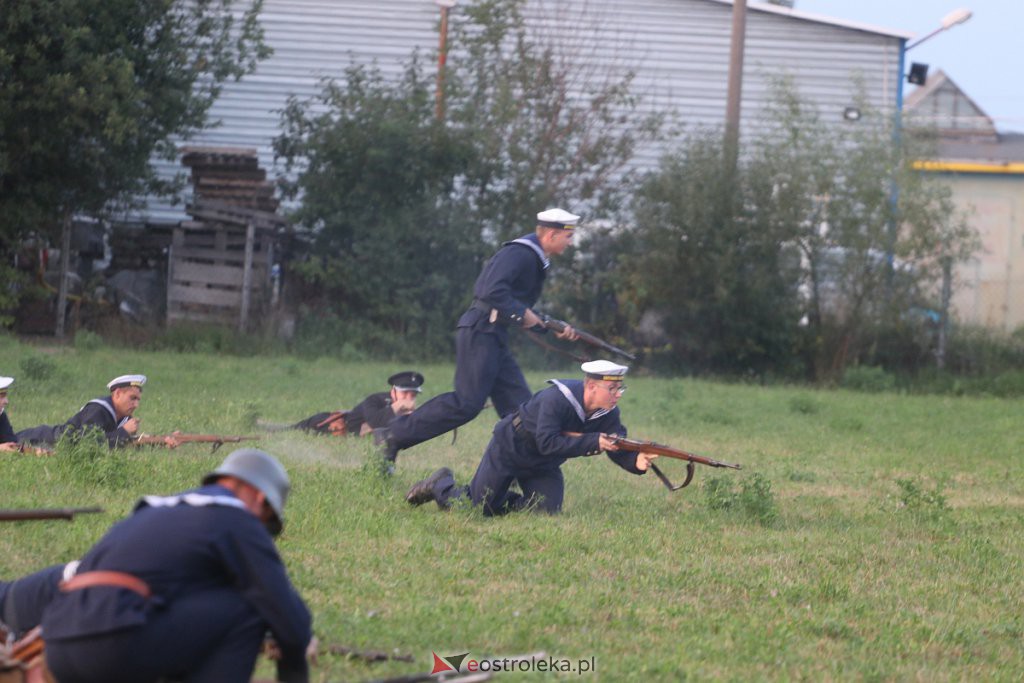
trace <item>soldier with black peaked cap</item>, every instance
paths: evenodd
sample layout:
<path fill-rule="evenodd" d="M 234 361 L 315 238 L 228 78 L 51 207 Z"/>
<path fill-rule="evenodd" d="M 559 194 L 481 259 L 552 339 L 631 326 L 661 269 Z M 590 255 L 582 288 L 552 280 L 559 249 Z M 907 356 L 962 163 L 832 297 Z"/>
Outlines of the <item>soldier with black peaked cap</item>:
<path fill-rule="evenodd" d="M 53 567 L 11 584 L 0 584 L 0 614 L 11 611 L 3 603 L 5 585 L 22 594 L 18 629 L 30 626 L 27 620 L 41 611 L 47 663 L 60 683 L 143 683 L 167 679 L 217 683 L 248 682 L 267 632 L 271 632 L 280 653 L 277 681 L 304 682 L 308 680 L 307 650 L 312 640 L 310 613 L 291 583 L 272 538 L 283 529 L 283 510 L 290 486 L 286 471 L 272 455 L 256 449 L 240 449 L 230 454 L 218 468 L 203 478 L 203 486 L 173 496 L 145 496 L 132 515 L 114 526 L 74 567 Z M 45 606 L 26 604 L 33 595 L 49 601 Z M 58 591 L 46 586 L 46 582 L 60 581 Z"/>
<path fill-rule="evenodd" d="M 504 244 L 485 265 L 474 286 L 474 301 L 458 321 L 456 336 L 456 367 L 453 391 L 435 397 L 411 414 L 396 419 L 389 428 L 384 453 L 387 460 L 394 461 L 398 452 L 457 428 L 476 417 L 490 397 L 499 416 L 503 417 L 511 413 L 532 394 L 508 344 L 508 328 L 513 326 L 543 330 L 541 319 L 531 309 L 540 297 L 550 256 L 562 254 L 571 243 L 578 216 L 558 208 L 537 213 L 536 231 Z M 568 326 L 558 337 L 574 341 L 579 336 Z"/>
<path fill-rule="evenodd" d="M 24 443 L 41 444 L 54 444 L 66 433 L 79 437 L 90 430 L 101 431 L 111 449 L 129 443 L 138 430 L 139 419 L 133 416 L 140 403 L 142 390 L 147 380 L 146 375 L 130 374 L 117 377 L 106 384 L 110 395 L 91 400 L 66 422 L 57 426 L 42 425 L 17 432 L 17 440 Z M 165 438 L 166 445 L 173 448 L 180 444 L 171 435 Z"/>
<path fill-rule="evenodd" d="M 451 469 L 442 468 L 410 488 L 405 499 L 416 506 L 434 499 L 441 508 L 447 508 L 453 499 L 468 495 L 473 504 L 482 506 L 485 516 L 499 515 L 532 506 L 549 513 L 559 513 L 563 504 L 564 481 L 560 467 L 568 458 L 595 455 L 604 450 L 613 462 L 630 473 L 642 475 L 656 456 L 621 450 L 607 435 L 626 436 L 617 404 L 625 389 L 623 381 L 628 368 L 605 360 L 582 363 L 584 379 L 549 380 L 551 386 L 542 390 L 498 422 L 473 479 L 468 487 L 457 487 Z M 514 481 L 519 483 L 521 494 L 509 490 Z"/>
<path fill-rule="evenodd" d="M 293 428 L 312 432 L 345 435 L 365 435 L 375 430 L 387 427 L 396 417 L 410 413 L 416 408 L 416 402 L 425 380 L 423 375 L 415 371 L 403 371 L 392 375 L 387 380 L 390 387 L 389 392 L 378 392 L 370 395 L 352 409 L 347 411 L 317 413 L 291 426 Z"/>

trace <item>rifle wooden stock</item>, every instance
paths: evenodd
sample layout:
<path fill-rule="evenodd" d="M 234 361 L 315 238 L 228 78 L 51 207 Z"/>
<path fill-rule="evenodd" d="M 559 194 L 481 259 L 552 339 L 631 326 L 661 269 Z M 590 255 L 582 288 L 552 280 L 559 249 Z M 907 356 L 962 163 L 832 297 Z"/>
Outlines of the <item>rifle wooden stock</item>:
<path fill-rule="evenodd" d="M 0 510 L 0 521 L 28 521 L 58 519 L 71 520 L 78 514 L 102 513 L 104 508 L 96 507 L 88 507 L 86 508 L 65 508 L 43 509 L 12 509 Z"/>
<path fill-rule="evenodd" d="M 143 445 L 162 446 L 167 445 L 165 439 L 170 437 L 176 440 L 179 444 L 192 443 L 208 443 L 213 444 L 213 452 L 225 443 L 237 443 L 250 440 L 257 440 L 261 437 L 248 435 L 242 436 L 207 434 L 189 434 L 173 433 L 168 435 L 140 435 L 132 438 L 132 442 L 137 445 Z"/>
<path fill-rule="evenodd" d="M 632 361 L 636 360 L 635 355 L 631 354 L 626 351 L 611 344 L 577 327 L 573 326 L 573 328 L 578 335 L 580 341 L 592 346 L 620 356 Z M 546 316 L 541 316 L 542 322 L 545 328 L 560 333 L 570 324 L 566 322 Z"/>

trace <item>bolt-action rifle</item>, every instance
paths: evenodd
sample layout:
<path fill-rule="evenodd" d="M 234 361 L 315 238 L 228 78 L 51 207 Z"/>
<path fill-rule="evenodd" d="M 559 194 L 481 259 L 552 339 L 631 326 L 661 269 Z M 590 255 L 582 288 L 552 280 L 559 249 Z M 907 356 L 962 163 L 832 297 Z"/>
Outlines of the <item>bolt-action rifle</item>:
<path fill-rule="evenodd" d="M 169 435 L 140 435 L 133 437 L 132 442 L 136 445 L 143 445 L 160 446 L 167 445 L 165 439 L 170 436 L 180 444 L 189 443 L 211 443 L 213 453 L 225 443 L 238 443 L 242 441 L 259 440 L 260 436 L 236 436 L 209 434 L 185 434 L 175 432 Z"/>
<path fill-rule="evenodd" d="M 60 519 L 71 520 L 77 515 L 99 513 L 104 512 L 103 508 L 97 507 L 86 507 L 84 508 L 27 509 L 8 509 L 0 510 L 0 521 L 26 521 Z"/>
<path fill-rule="evenodd" d="M 636 356 L 601 339 L 577 327 L 572 326 L 575 331 L 579 336 L 579 340 L 593 347 L 618 355 L 631 361 L 636 361 Z M 546 315 L 540 315 L 543 326 L 547 329 L 560 333 L 570 324 L 564 321 L 552 318 Z"/>
<path fill-rule="evenodd" d="M 673 485 L 664 473 L 651 461 L 650 468 L 665 486 L 671 491 L 675 491 L 690 485 L 695 472 L 695 463 L 706 465 L 711 467 L 741 469 L 741 465 L 724 462 L 651 441 L 639 439 L 633 439 L 613 434 L 605 434 L 609 439 L 623 450 L 657 455 L 687 461 L 687 475 L 685 481 L 679 485 Z M 567 436 L 583 436 L 578 432 L 562 432 Z"/>

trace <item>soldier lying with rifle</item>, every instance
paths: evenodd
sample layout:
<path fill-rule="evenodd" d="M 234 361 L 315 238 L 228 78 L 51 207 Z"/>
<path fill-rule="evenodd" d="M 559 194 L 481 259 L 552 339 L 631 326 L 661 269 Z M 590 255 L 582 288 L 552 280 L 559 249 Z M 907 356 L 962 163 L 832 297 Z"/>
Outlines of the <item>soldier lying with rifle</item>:
<path fill-rule="evenodd" d="M 24 443 L 20 443 L 14 431 L 5 408 L 9 405 L 9 392 L 15 378 L 0 376 L 0 452 L 11 452 L 30 453 L 38 455 L 44 455 L 50 452 L 43 449 L 30 446 Z"/>
<path fill-rule="evenodd" d="M 319 434 L 328 434 L 337 436 L 352 435 L 364 436 L 371 433 L 375 430 L 387 427 L 397 417 L 415 411 L 417 399 L 424 381 L 423 375 L 414 371 L 404 371 L 392 375 L 387 380 L 390 387 L 389 392 L 380 392 L 369 395 L 353 409 L 345 411 L 322 412 L 313 415 L 293 425 L 282 426 L 274 425 L 265 425 L 273 430 L 282 429 L 298 429 Z"/>
<path fill-rule="evenodd" d="M 143 375 L 122 375 L 111 380 L 106 386 L 111 394 L 91 400 L 77 413 L 61 425 L 42 425 L 20 431 L 16 435 L 18 442 L 34 444 L 56 444 L 65 434 L 77 439 L 90 432 L 100 432 L 110 448 L 120 447 L 130 443 L 137 432 L 140 420 L 133 415 L 141 402 L 142 388 L 148 379 Z M 164 445 L 174 449 L 179 443 L 174 436 L 161 437 Z"/>

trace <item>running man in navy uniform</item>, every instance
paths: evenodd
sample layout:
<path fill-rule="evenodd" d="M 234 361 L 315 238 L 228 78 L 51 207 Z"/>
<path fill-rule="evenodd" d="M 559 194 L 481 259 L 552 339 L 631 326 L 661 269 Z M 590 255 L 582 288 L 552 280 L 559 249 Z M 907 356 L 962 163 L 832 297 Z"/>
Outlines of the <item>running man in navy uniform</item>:
<path fill-rule="evenodd" d="M 508 327 L 513 326 L 543 330 L 542 321 L 531 309 L 540 297 L 550 256 L 562 254 L 570 244 L 579 217 L 558 208 L 538 213 L 535 232 L 505 243 L 483 268 L 475 283 L 473 303 L 458 321 L 456 336 L 456 367 L 453 391 L 436 396 L 414 412 L 393 421 L 388 430 L 384 452 L 385 458 L 393 463 L 398 452 L 464 425 L 478 415 L 489 396 L 500 418 L 510 414 L 532 394 L 508 346 Z M 567 327 L 558 337 L 572 341 L 579 337 L 571 327 Z"/>
<path fill-rule="evenodd" d="M 202 487 L 167 497 L 150 496 L 140 500 L 132 516 L 115 525 L 79 562 L 63 567 L 58 565 L 10 583 L 0 583 L 0 613 L 17 632 L 31 627 L 40 614 L 48 666 L 61 683 L 143 683 L 165 679 L 215 683 L 248 682 L 268 630 L 272 635 L 279 652 L 277 681 L 304 682 L 308 680 L 307 650 L 312 641 L 310 613 L 292 585 L 272 539 L 283 527 L 283 509 L 290 486 L 285 470 L 275 458 L 258 449 L 241 449 L 230 454 L 216 470 L 205 476 Z"/>
<path fill-rule="evenodd" d="M 18 442 L 36 444 L 56 444 L 65 433 L 77 438 L 91 431 L 100 432 L 110 448 L 120 447 L 130 442 L 138 429 L 139 419 L 133 416 L 141 401 L 142 388 L 147 380 L 145 375 L 132 374 L 116 377 L 107 384 L 110 395 L 91 400 L 64 424 L 54 426 L 42 425 L 20 431 L 16 435 Z M 163 440 L 172 449 L 180 444 L 170 435 Z"/>
<path fill-rule="evenodd" d="M 561 466 L 568 458 L 595 455 L 604 450 L 613 462 L 630 473 L 642 475 L 657 456 L 622 450 L 606 435 L 626 435 L 617 404 L 625 389 L 623 381 L 628 368 L 605 360 L 583 363 L 584 380 L 548 380 L 552 386 L 542 390 L 498 422 L 473 479 L 468 487 L 457 487 L 452 471 L 445 466 L 411 487 L 405 499 L 416 506 L 434 499 L 440 508 L 448 508 L 454 499 L 466 496 L 489 517 L 531 507 L 553 514 L 562 510 L 564 482 Z M 509 490 L 514 481 L 518 483 L 521 493 Z"/>
<path fill-rule="evenodd" d="M 295 424 L 291 428 L 323 434 L 352 435 L 363 436 L 379 429 L 388 427 L 396 417 L 413 412 L 424 381 L 423 375 L 414 371 L 404 371 L 392 375 L 388 379 L 390 390 L 369 395 L 355 407 L 348 411 L 326 412 L 318 413 Z"/>

